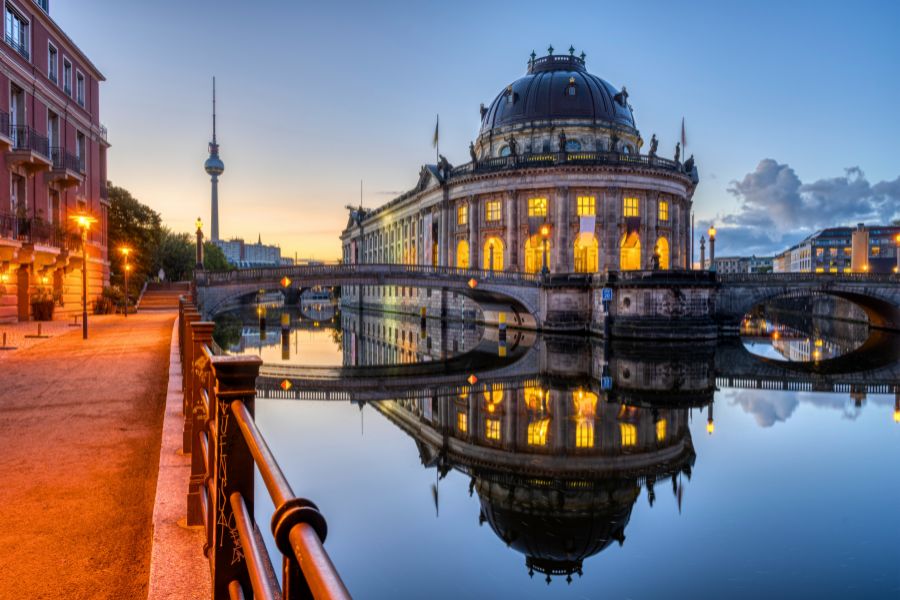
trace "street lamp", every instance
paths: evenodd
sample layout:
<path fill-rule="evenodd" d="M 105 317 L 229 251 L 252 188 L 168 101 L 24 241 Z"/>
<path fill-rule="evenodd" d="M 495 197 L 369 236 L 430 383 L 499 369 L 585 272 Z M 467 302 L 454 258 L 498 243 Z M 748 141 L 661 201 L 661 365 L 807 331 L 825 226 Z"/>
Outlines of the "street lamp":
<path fill-rule="evenodd" d="M 708 416 L 706 430 L 709 435 L 711 435 L 714 433 L 715 427 L 713 415 L 713 404 L 711 401 L 708 407 Z"/>
<path fill-rule="evenodd" d="M 550 231 L 550 228 L 548 224 L 543 224 L 540 229 L 540 234 L 542 238 L 542 246 L 543 250 L 542 259 L 542 275 L 549 275 L 548 256 L 548 247 Z"/>
<path fill-rule="evenodd" d="M 203 268 L 203 243 L 202 220 L 198 217 L 196 221 L 196 236 L 197 240 L 196 259 L 196 264 L 195 269 L 202 270 Z"/>
<path fill-rule="evenodd" d="M 715 226 L 711 225 L 708 230 L 709 239 L 710 257 L 710 270 L 715 270 L 714 257 L 715 259 L 715 241 L 716 231 Z"/>
<path fill-rule="evenodd" d="M 132 266 L 127 262 L 131 251 L 130 247 L 123 247 L 119 249 L 124 258 L 124 310 L 125 318 L 127 318 L 128 308 L 128 276 Z"/>
<path fill-rule="evenodd" d="M 896 248 L 896 252 L 897 264 L 895 268 L 895 273 L 900 272 L 900 232 L 895 237 Z"/>
<path fill-rule="evenodd" d="M 82 252 L 82 303 L 83 313 L 82 318 L 83 340 L 88 339 L 88 322 L 87 299 L 87 238 L 88 232 L 92 224 L 97 222 L 96 218 L 86 213 L 69 216 L 81 230 Z"/>

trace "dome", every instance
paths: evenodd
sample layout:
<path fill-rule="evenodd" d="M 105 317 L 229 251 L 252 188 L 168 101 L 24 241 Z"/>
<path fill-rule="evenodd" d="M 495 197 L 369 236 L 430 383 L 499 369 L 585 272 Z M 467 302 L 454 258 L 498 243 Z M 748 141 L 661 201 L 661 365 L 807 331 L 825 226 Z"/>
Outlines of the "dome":
<path fill-rule="evenodd" d="M 627 92 L 622 93 L 604 80 L 586 71 L 584 59 L 570 55 L 550 55 L 530 61 L 527 74 L 506 87 L 483 113 L 480 135 L 501 127 L 526 124 L 537 121 L 558 120 L 589 120 L 594 124 L 617 125 L 635 129 L 634 119 L 627 102 Z"/>
<path fill-rule="evenodd" d="M 221 175 L 224 171 L 224 164 L 222 160 L 217 155 L 213 155 L 208 159 L 206 160 L 204 166 L 206 172 L 211 175 Z"/>

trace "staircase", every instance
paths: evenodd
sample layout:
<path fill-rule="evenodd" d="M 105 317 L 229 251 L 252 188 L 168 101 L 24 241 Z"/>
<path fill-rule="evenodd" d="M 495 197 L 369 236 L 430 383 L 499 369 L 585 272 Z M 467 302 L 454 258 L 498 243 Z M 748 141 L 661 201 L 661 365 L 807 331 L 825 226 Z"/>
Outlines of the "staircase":
<path fill-rule="evenodd" d="M 164 311 L 177 310 L 180 296 L 189 294 L 190 290 L 190 282 L 160 283 L 148 282 L 145 290 L 138 302 L 137 309 L 140 311 Z"/>

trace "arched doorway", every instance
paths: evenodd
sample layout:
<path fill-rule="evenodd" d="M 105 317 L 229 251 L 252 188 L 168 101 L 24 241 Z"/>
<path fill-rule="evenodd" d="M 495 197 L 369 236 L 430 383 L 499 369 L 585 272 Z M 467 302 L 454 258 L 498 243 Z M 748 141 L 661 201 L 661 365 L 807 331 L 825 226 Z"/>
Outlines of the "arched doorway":
<path fill-rule="evenodd" d="M 534 235 L 526 240 L 524 248 L 525 262 L 525 273 L 537 273 L 541 271 L 543 266 L 543 242 L 540 235 Z M 547 265 L 549 270 L 551 265 L 550 244 L 549 239 L 547 242 Z"/>
<path fill-rule="evenodd" d="M 580 273 L 593 273 L 598 270 L 599 258 L 599 245 L 595 236 L 591 233 L 581 233 L 575 238 L 574 249 L 574 271 Z"/>
<path fill-rule="evenodd" d="M 470 265 L 470 258 L 469 245 L 466 240 L 460 240 L 458 243 L 456 253 L 456 267 L 462 269 L 468 269 Z"/>
<path fill-rule="evenodd" d="M 635 270 L 641 270 L 641 245 L 639 235 L 634 231 L 623 236 L 620 245 L 620 271 Z"/>
<path fill-rule="evenodd" d="M 484 247 L 483 260 L 483 269 L 491 271 L 502 271 L 504 268 L 504 259 L 503 254 L 504 246 L 502 240 L 496 237 L 491 237 L 486 240 Z"/>
<path fill-rule="evenodd" d="M 656 250 L 659 256 L 659 268 L 662 270 L 668 270 L 670 267 L 670 258 L 669 243 L 665 237 L 661 237 L 657 239 Z"/>

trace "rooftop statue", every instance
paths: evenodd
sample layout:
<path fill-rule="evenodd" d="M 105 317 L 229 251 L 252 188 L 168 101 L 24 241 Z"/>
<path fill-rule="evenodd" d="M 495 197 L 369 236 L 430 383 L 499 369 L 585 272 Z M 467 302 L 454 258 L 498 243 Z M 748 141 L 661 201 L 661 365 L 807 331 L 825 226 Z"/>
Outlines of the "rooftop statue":
<path fill-rule="evenodd" d="M 648 154 L 651 157 L 655 157 L 657 154 L 658 144 L 658 140 L 655 134 L 653 134 L 650 143 Z"/>
<path fill-rule="evenodd" d="M 676 163 L 680 161 L 681 151 L 681 146 L 680 142 L 677 142 L 676 145 L 675 151 L 674 160 Z"/>
<path fill-rule="evenodd" d="M 512 156 L 516 156 L 518 151 L 517 143 L 514 137 L 510 136 L 507 140 L 508 141 L 510 154 Z"/>
<path fill-rule="evenodd" d="M 483 120 L 488 110 L 485 106 L 484 103 L 480 103 L 480 116 L 482 120 Z"/>
<path fill-rule="evenodd" d="M 695 163 L 693 155 L 692 155 L 685 161 L 684 165 L 684 169 L 686 173 L 690 173 L 694 170 L 695 166 Z"/>
<path fill-rule="evenodd" d="M 566 152 L 567 138 L 565 133 L 563 129 L 559 134 L 559 152 Z"/>
<path fill-rule="evenodd" d="M 473 164 L 477 162 L 477 156 L 473 142 L 470 142 L 469 149 L 470 157 Z"/>
<path fill-rule="evenodd" d="M 624 108 L 628 108 L 628 99 L 629 95 L 625 86 L 623 86 L 621 91 L 614 96 L 614 100 L 621 106 Z"/>

